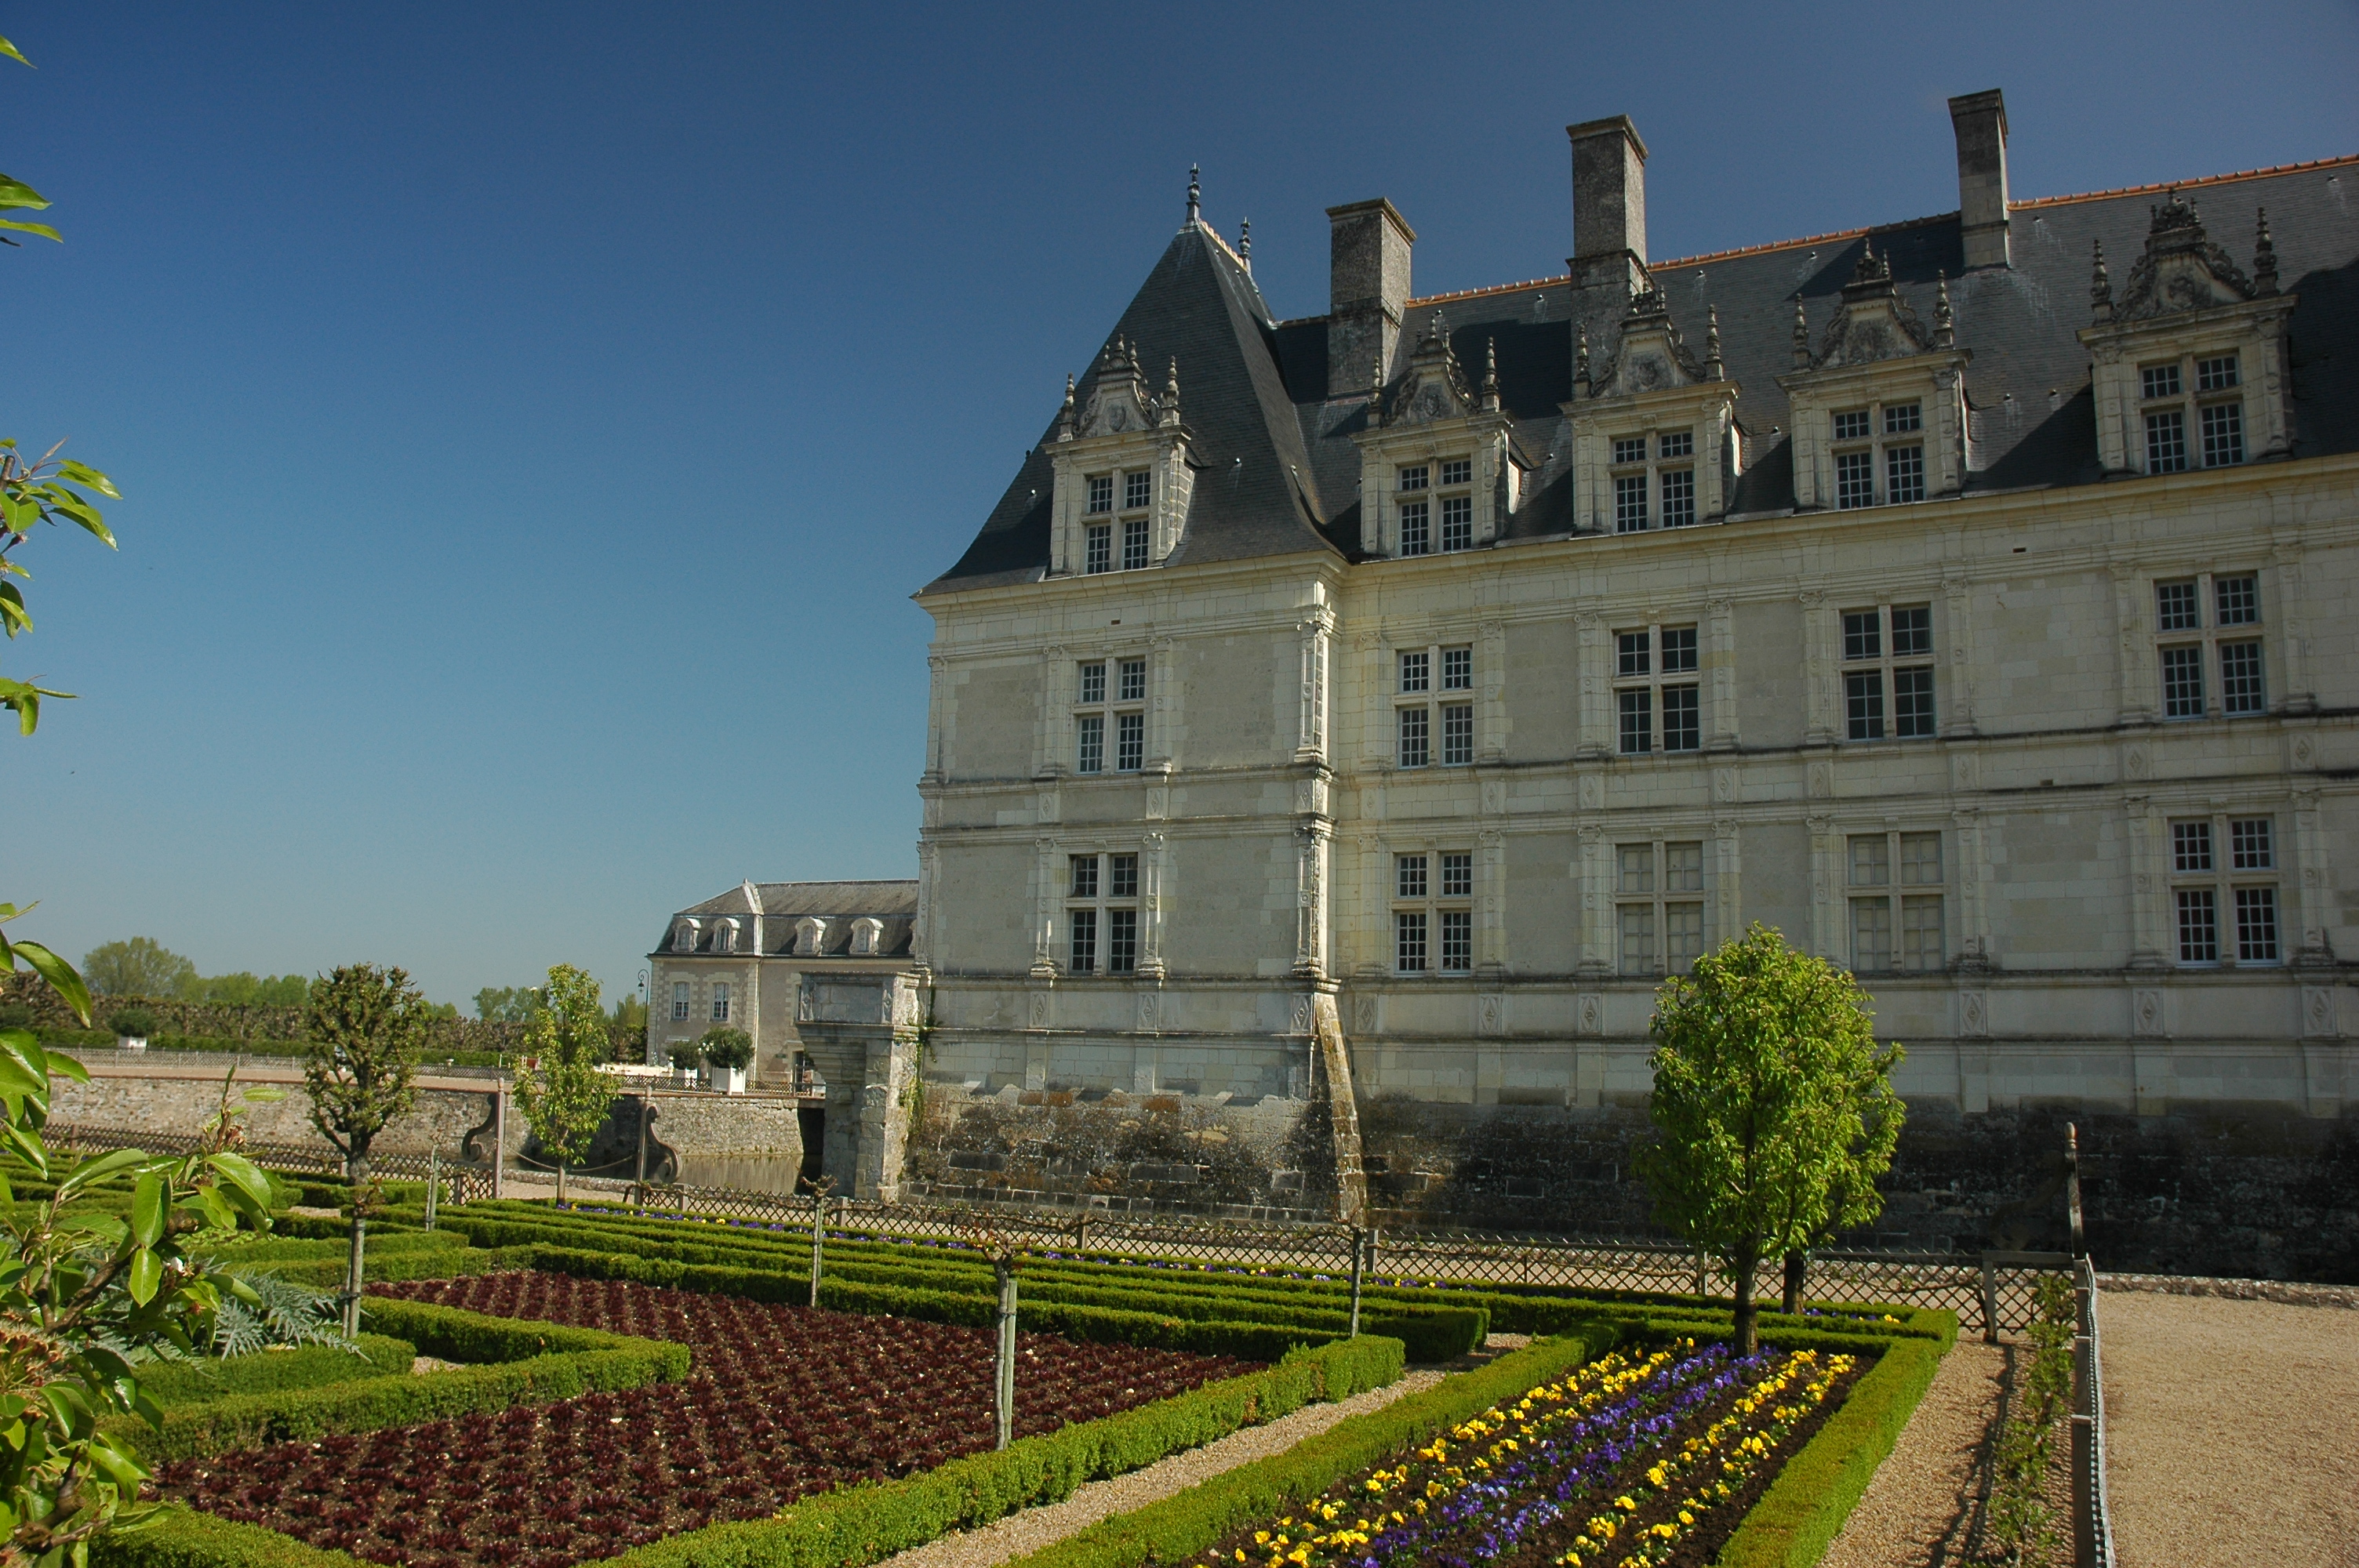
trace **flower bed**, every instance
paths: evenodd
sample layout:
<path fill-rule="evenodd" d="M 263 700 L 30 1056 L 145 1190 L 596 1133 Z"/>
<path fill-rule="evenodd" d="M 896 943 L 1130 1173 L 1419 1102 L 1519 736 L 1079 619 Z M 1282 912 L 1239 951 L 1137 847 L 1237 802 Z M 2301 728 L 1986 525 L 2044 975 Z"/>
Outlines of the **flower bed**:
<path fill-rule="evenodd" d="M 1774 1349 L 1734 1360 L 1725 1346 L 1689 1342 L 1639 1356 L 1612 1355 L 1459 1422 L 1427 1444 L 1321 1492 L 1302 1506 L 1231 1535 L 1190 1560 L 1200 1568 L 1401 1568 L 1416 1563 L 1560 1565 L 1564 1568 L 1649 1568 L 1712 1563 L 1788 1454 L 1804 1444 L 1859 1372 L 1855 1357 Z"/>
<path fill-rule="evenodd" d="M 513 1274 L 394 1285 L 385 1295 L 689 1344 L 695 1370 L 683 1381 L 382 1431 L 180 1462 L 161 1473 L 165 1493 L 214 1514 L 377 1561 L 435 1568 L 559 1568 L 716 1522 L 766 1517 L 799 1498 L 857 1481 L 899 1477 L 991 1446 L 991 1333 L 901 1319 L 846 1315 L 560 1276 Z M 1023 1336 L 1019 1342 L 1017 1433 L 1037 1433 L 1149 1403 L 1245 1369 L 1236 1360 Z"/>

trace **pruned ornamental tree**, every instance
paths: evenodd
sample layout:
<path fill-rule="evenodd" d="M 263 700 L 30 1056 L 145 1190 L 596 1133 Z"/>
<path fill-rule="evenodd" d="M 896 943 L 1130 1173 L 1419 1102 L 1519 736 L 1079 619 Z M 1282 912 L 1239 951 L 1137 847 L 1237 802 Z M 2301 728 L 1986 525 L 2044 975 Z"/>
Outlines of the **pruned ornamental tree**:
<path fill-rule="evenodd" d="M 726 1025 L 716 1025 L 700 1038 L 699 1050 L 703 1061 L 712 1066 L 725 1070 L 742 1071 L 752 1065 L 756 1054 L 755 1042 L 745 1031 Z"/>
<path fill-rule="evenodd" d="M 1638 1167 L 1655 1195 L 1658 1219 L 1721 1262 L 1732 1281 L 1737 1351 L 1748 1356 L 1758 1346 L 1754 1283 L 1763 1259 L 1782 1257 L 1875 1217 L 1883 1202 L 1874 1182 L 1889 1168 L 1905 1110 L 1889 1080 L 1904 1054 L 1898 1045 L 1878 1048 L 1859 987 L 1850 974 L 1788 946 L 1779 932 L 1755 923 L 1745 935 L 1696 960 L 1692 974 L 1665 982 L 1651 1025 L 1655 1141 L 1638 1155 Z"/>
<path fill-rule="evenodd" d="M 567 1168 L 588 1154 L 592 1138 L 609 1115 L 616 1092 L 614 1076 L 599 1070 L 610 1052 L 610 1036 L 597 981 L 582 969 L 564 963 L 551 968 L 539 1006 L 527 1022 L 524 1048 L 527 1058 L 515 1079 L 519 1106 L 535 1137 L 557 1165 L 557 1202 L 564 1203 Z"/>
<path fill-rule="evenodd" d="M 343 1155 L 350 1189 L 351 1237 L 342 1323 L 347 1335 L 358 1333 L 366 1225 L 368 1164 L 372 1143 L 385 1128 L 414 1106 L 416 1065 L 429 1033 L 429 1006 L 402 968 L 357 964 L 340 968 L 312 983 L 307 1009 L 309 1044 L 303 1074 L 314 1126 Z"/>

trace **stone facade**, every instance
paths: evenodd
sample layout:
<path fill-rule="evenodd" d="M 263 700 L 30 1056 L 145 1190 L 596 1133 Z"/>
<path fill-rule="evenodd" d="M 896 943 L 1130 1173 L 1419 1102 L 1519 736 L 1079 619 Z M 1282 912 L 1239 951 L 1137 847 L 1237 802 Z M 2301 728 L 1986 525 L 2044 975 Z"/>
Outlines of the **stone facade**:
<path fill-rule="evenodd" d="M 2359 265 L 2359 222 L 2286 172 L 2210 182 L 2213 211 L 2269 204 L 2247 276 L 2177 194 L 2006 204 L 2004 106 L 1990 93 L 1960 102 L 1962 219 L 1648 266 L 1639 142 L 1625 120 L 1574 127 L 1578 255 L 1568 277 L 1421 302 L 1408 297 L 1409 229 L 1387 205 L 1339 208 L 1333 317 L 1277 322 L 1238 254 L 1193 214 L 962 562 L 919 596 L 936 620 L 913 972 L 933 989 L 912 1180 L 932 1190 L 1243 1209 L 1358 1210 L 1403 1218 L 1579 1228 L 1644 1225 L 1625 1156 L 1647 1092 L 1647 1023 L 1661 975 L 1757 920 L 1862 975 L 1919 1125 L 1895 1184 L 1931 1183 L 1895 1214 L 1958 1209 L 1951 1237 L 1997 1235 L 2038 1181 L 1992 1165 L 2069 1109 L 2158 1197 L 2154 1167 L 2201 1146 L 2206 1192 L 2332 1193 L 2359 1095 L 2359 647 L 2345 611 L 2359 568 L 2359 442 L 2326 357 L 2359 358 L 2332 288 Z M 1195 476 L 1184 527 L 1132 570 L 1047 542 L 1148 520 L 1175 452 Z M 2118 300 L 2083 232 L 2139 257 Z M 1098 423 L 1101 384 L 1127 387 L 1124 428 Z M 1287 1152 L 1315 1133 L 1333 1152 L 1323 1172 Z M 2260 1173 L 2231 1179 L 2233 1124 Z M 1192 1183 L 1171 1169 L 1220 1131 Z M 2083 277 L 2096 324 L 2072 329 Z M 2168 1251 L 2145 1214 L 2120 1222 Z"/>

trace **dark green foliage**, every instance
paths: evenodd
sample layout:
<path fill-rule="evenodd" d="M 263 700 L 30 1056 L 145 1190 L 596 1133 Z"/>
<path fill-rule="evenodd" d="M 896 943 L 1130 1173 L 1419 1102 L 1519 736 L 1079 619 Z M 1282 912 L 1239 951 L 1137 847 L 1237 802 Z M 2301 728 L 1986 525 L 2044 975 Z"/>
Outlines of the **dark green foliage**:
<path fill-rule="evenodd" d="M 266 1394 L 409 1372 L 417 1350 L 409 1342 L 376 1334 L 364 1334 L 355 1343 L 357 1352 L 332 1346 L 313 1346 L 281 1351 L 266 1351 L 221 1359 L 201 1358 L 165 1363 L 142 1369 L 142 1388 L 167 1409 L 207 1402 L 233 1395 Z"/>
<path fill-rule="evenodd" d="M 321 1550 L 276 1531 L 227 1519 L 175 1505 L 147 1528 L 137 1532 L 103 1537 L 93 1542 L 89 1560 L 93 1568 L 357 1568 L 358 1560 L 348 1553 Z"/>
<path fill-rule="evenodd" d="M 1989 1509 L 1995 1541 L 2015 1563 L 2053 1543 L 2053 1519 L 2045 1497 L 2057 1425 L 2070 1407 L 2077 1306 L 2072 1287 L 2063 1275 L 2046 1275 L 2037 1288 L 2035 1320 L 2028 1332 L 2035 1352 L 2020 1400 L 2003 1426 L 1995 1454 L 1996 1482 Z"/>
<path fill-rule="evenodd" d="M 710 1029 L 699 1041 L 699 1051 L 705 1063 L 723 1069 L 741 1070 L 752 1065 L 755 1054 L 755 1044 L 751 1036 L 744 1030 L 723 1025 Z"/>
<path fill-rule="evenodd" d="M 115 1010 L 105 1019 L 106 1028 L 118 1038 L 129 1037 L 144 1039 L 156 1032 L 157 1019 L 151 1011 L 140 1007 L 127 1007 Z"/>

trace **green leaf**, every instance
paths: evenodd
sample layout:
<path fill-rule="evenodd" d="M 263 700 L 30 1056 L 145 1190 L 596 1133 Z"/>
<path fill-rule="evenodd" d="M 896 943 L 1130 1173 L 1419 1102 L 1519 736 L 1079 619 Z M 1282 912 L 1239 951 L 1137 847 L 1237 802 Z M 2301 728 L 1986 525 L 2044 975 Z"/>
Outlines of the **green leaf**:
<path fill-rule="evenodd" d="M 143 1249 L 154 1247 L 163 1237 L 167 1219 L 167 1185 L 158 1173 L 151 1171 L 140 1176 L 136 1187 L 131 1210 L 132 1233 Z"/>
<path fill-rule="evenodd" d="M 115 546 L 114 538 L 103 522 L 99 512 L 86 502 L 60 487 L 49 487 L 54 492 L 47 503 L 47 510 L 65 515 L 112 547 Z"/>
<path fill-rule="evenodd" d="M 127 1274 L 128 1290 L 135 1303 L 144 1307 L 154 1298 L 160 1285 L 162 1274 L 161 1264 L 152 1250 L 143 1245 L 133 1256 Z"/>
<path fill-rule="evenodd" d="M 71 965 L 40 944 L 20 940 L 13 944 L 16 954 L 51 985 L 85 1026 L 89 1024 L 91 1007 L 89 993 L 84 982 Z M 29 719 L 24 728 L 28 734 L 32 729 Z"/>
<path fill-rule="evenodd" d="M 111 499 L 121 499 L 120 493 L 109 477 L 101 471 L 73 460 L 60 460 L 57 474 L 62 480 L 92 489 Z"/>
<path fill-rule="evenodd" d="M 146 1163 L 149 1158 L 145 1152 L 135 1149 L 123 1149 L 106 1152 L 84 1162 L 67 1176 L 59 1185 L 57 1198 L 61 1203 L 97 1182 Z"/>
<path fill-rule="evenodd" d="M 50 225 L 17 222 L 9 220 L 0 220 L 0 229 L 27 232 L 49 238 L 62 243 L 62 236 Z"/>
<path fill-rule="evenodd" d="M 0 622 L 5 622 L 5 634 L 12 639 L 20 630 L 30 632 L 33 624 L 25 605 L 21 590 L 13 583 L 0 582 Z"/>
<path fill-rule="evenodd" d="M 30 67 L 30 62 L 13 44 L 4 38 L 0 38 L 0 54 L 16 59 Z"/>
<path fill-rule="evenodd" d="M 0 173 L 0 209 L 46 209 L 51 204 L 26 183 Z"/>
<path fill-rule="evenodd" d="M 207 1157 L 206 1163 L 223 1178 L 246 1195 L 256 1207 L 267 1211 L 270 1196 L 270 1184 L 263 1172 L 247 1158 L 231 1153 L 215 1153 Z"/>
<path fill-rule="evenodd" d="M 47 1069 L 52 1077 L 62 1076 L 82 1084 L 91 1081 L 88 1070 L 76 1057 L 53 1050 L 44 1050 Z"/>

